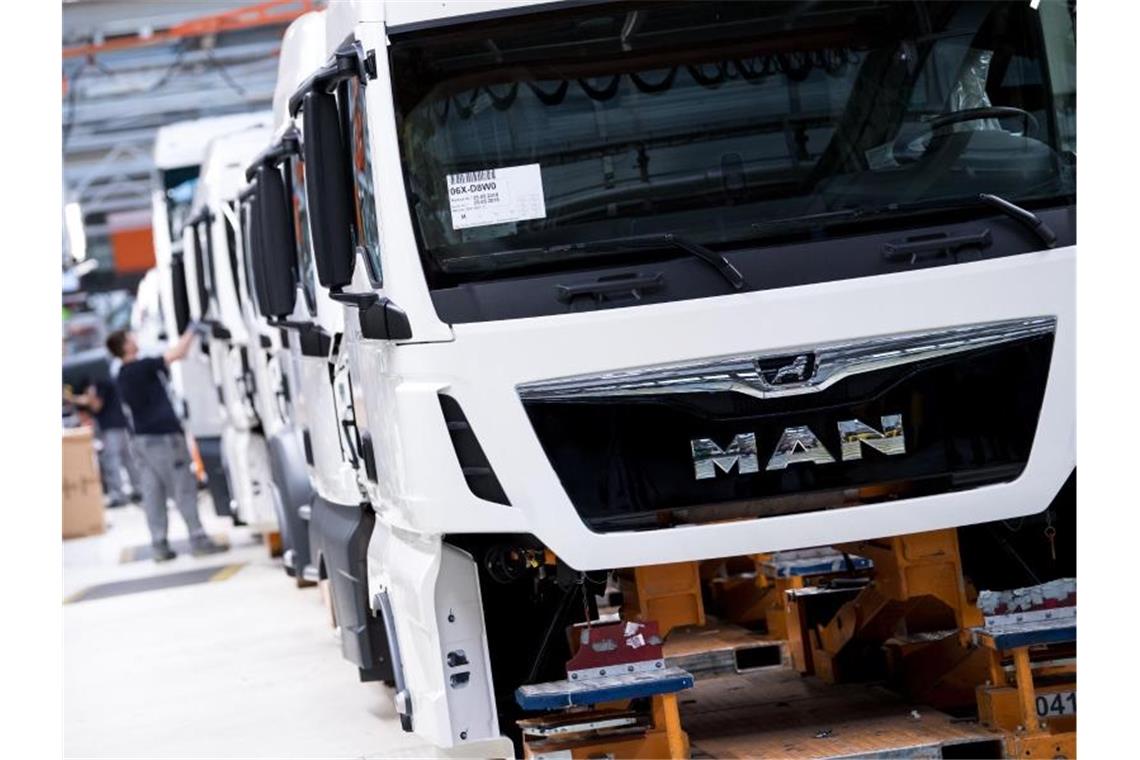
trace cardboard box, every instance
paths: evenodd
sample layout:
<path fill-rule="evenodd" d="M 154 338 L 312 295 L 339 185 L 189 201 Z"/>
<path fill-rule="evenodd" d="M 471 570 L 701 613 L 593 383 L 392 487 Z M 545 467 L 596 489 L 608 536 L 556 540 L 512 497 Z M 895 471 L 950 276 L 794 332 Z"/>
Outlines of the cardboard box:
<path fill-rule="evenodd" d="M 62 441 L 62 534 L 64 539 L 94 535 L 104 532 L 104 498 L 94 445 L 93 429 L 89 427 L 64 429 Z"/>

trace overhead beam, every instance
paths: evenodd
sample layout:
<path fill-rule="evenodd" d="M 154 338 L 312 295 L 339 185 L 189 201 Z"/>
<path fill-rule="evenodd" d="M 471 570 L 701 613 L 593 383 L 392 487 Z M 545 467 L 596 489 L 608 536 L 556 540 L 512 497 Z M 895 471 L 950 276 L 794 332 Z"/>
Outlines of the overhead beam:
<path fill-rule="evenodd" d="M 92 43 L 67 46 L 62 50 L 64 59 L 82 57 L 167 43 L 190 37 L 201 37 L 231 31 L 274 25 L 286 24 L 303 14 L 314 10 L 318 7 L 315 0 L 270 0 L 253 5 L 225 12 L 197 17 L 161 30 L 141 30 L 137 33 L 118 36 Z"/>

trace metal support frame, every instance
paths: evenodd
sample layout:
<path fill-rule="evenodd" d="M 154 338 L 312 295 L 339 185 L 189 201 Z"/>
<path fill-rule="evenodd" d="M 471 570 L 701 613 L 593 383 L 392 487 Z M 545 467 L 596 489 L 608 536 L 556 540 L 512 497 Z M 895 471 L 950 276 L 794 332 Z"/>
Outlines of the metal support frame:
<path fill-rule="evenodd" d="M 873 580 L 862 589 L 840 588 L 790 589 L 786 591 L 788 647 L 793 664 L 803 673 L 816 675 L 827 682 L 888 678 L 914 698 L 938 709 L 970 707 L 975 701 L 974 688 L 986 678 L 986 657 L 971 643 L 965 629 L 981 622 L 981 613 L 974 604 L 963 577 L 956 530 L 949 529 L 861 542 L 836 548 L 870 560 L 874 566 Z"/>
<path fill-rule="evenodd" d="M 988 625 L 973 629 L 974 640 L 987 656 L 987 681 L 975 689 L 979 719 L 985 725 L 1002 731 L 1005 754 L 1010 757 L 1031 758 L 1073 758 L 1076 752 L 1076 722 L 1075 703 L 1071 714 L 1039 716 L 1038 699 L 1044 697 L 1048 703 L 1064 694 L 1076 694 L 1076 664 L 1072 649 L 1075 639 L 1075 614 L 1068 617 L 1060 616 L 1039 626 L 1032 624 L 1019 626 L 1013 635 L 1004 634 L 989 618 Z M 1007 659 L 1011 661 L 1011 666 L 1004 665 Z"/>
<path fill-rule="evenodd" d="M 718 572 L 709 579 L 711 590 L 719 612 L 733 623 L 750 627 L 762 620 L 769 638 L 784 640 L 790 636 L 788 606 L 789 592 L 828 584 L 833 578 L 856 579 L 866 577 L 870 572 L 871 562 L 862 557 L 841 554 L 829 548 L 809 550 L 749 555 L 750 567 L 743 573 Z"/>
<path fill-rule="evenodd" d="M 682 760 L 690 757 L 690 740 L 682 726 L 676 692 L 652 696 L 649 707 L 649 724 L 644 731 L 616 736 L 589 736 L 588 732 L 577 738 L 570 733 L 563 739 L 544 743 L 540 746 L 532 746 L 532 742 L 524 738 L 522 756 L 528 760 L 541 757 L 557 757 L 575 760 L 591 760 L 595 758 L 668 758 L 672 760 Z M 625 700 L 597 705 L 595 710 L 576 714 L 580 723 L 586 724 L 594 719 L 601 721 L 610 716 L 627 712 L 631 703 Z M 542 718 L 521 722 L 524 726 L 530 722 L 542 723 Z"/>
<path fill-rule="evenodd" d="M 221 13 L 193 18 L 161 30 L 141 30 L 137 33 L 118 36 L 111 39 L 63 47 L 63 59 L 90 56 L 101 53 L 126 50 L 166 43 L 189 37 L 202 37 L 228 31 L 233 31 L 271 25 L 286 24 L 301 15 L 317 8 L 316 0 L 270 0 Z"/>
<path fill-rule="evenodd" d="M 101 218 L 107 213 L 150 209 L 155 170 L 152 155 L 154 133 L 163 125 L 186 120 L 260 110 L 270 105 L 277 73 L 277 58 L 285 25 L 321 5 L 317 0 L 273 0 L 222 11 L 223 4 L 177 0 L 159 7 L 139 7 L 123 2 L 71 4 L 64 7 L 63 115 L 64 199 L 79 203 L 87 227 L 88 251 L 105 266 L 109 240 Z"/>
<path fill-rule="evenodd" d="M 619 575 L 623 596 L 623 608 L 627 617 L 637 620 L 654 620 L 659 624 L 661 637 L 666 637 L 673 628 L 690 625 L 700 626 L 705 624 L 705 613 L 702 596 L 699 564 L 695 562 L 676 563 L 638 567 L 623 571 Z"/>

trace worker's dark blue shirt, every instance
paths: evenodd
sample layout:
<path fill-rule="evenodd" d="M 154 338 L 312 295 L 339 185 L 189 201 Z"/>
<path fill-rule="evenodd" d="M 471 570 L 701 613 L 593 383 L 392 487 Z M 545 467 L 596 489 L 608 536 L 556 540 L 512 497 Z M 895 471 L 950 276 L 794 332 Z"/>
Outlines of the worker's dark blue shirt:
<path fill-rule="evenodd" d="M 118 374 L 117 385 L 122 398 L 130 410 L 135 435 L 155 435 L 181 432 L 182 428 L 168 397 L 163 376 L 168 373 L 164 358 L 154 357 L 134 360 L 123 364 Z"/>
<path fill-rule="evenodd" d="M 95 383 L 95 391 L 102 403 L 101 410 L 94 415 L 99 431 L 128 428 L 128 421 L 123 409 L 121 400 L 115 382 L 108 380 L 100 380 Z"/>

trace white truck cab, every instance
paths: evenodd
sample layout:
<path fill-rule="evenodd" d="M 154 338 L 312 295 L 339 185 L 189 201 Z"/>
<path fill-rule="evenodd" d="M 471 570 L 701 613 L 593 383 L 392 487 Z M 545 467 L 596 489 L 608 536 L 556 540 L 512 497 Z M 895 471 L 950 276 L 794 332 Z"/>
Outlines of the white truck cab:
<path fill-rule="evenodd" d="M 267 115 L 254 113 L 201 119 L 175 123 L 158 129 L 155 137 L 154 160 L 156 168 L 155 188 L 152 194 L 152 222 L 160 307 L 167 341 L 175 341 L 191 321 L 190 298 L 197 285 L 187 279 L 187 263 L 182 248 L 182 230 L 188 216 L 207 147 L 212 138 L 267 122 Z M 231 507 L 232 498 L 223 461 L 221 436 L 224 424 L 224 414 L 212 380 L 212 371 L 207 354 L 200 343 L 186 359 L 171 368 L 171 390 L 187 431 L 193 438 L 206 475 L 210 493 L 218 515 L 234 516 Z"/>
<path fill-rule="evenodd" d="M 671 3 L 646 8 L 619 3 L 333 3 L 326 14 L 327 61 L 309 73 L 288 102 L 299 124 L 319 288 L 344 307 L 343 337 L 333 347 L 345 354 L 364 466 L 355 471 L 375 520 L 367 561 L 371 602 L 390 630 L 398 704 L 404 726 L 443 747 L 502 740 L 513 729 L 515 688 L 558 670 L 548 647 L 552 585 L 569 575 L 585 588 L 609 570 L 741 556 L 940 529 L 1032 514 L 1047 508 L 1075 466 L 1075 96 L 1072 18 L 1062 3 L 1045 0 L 1037 7 L 1023 2 L 807 4 Z M 526 557 L 558 557 L 554 578 Z"/>
<path fill-rule="evenodd" d="M 161 291 L 161 278 L 157 268 L 150 268 L 139 282 L 131 309 L 130 322 L 132 332 L 134 332 L 142 355 L 154 355 L 162 352 L 167 344 L 166 324 L 162 306 Z"/>
<path fill-rule="evenodd" d="M 391 665 L 382 621 L 374 615 L 368 593 L 366 557 L 374 522 L 373 511 L 366 501 L 359 476 L 366 449 L 359 436 L 343 341 L 344 308 L 318 287 L 312 244 L 299 123 L 288 113 L 288 98 L 309 72 L 325 60 L 325 12 L 305 14 L 291 25 L 283 41 L 275 103 L 274 140 L 248 168 L 245 176 L 252 183 L 244 195 L 244 215 L 249 226 L 250 270 L 259 313 L 268 325 L 281 331 L 281 346 L 287 347 L 297 382 L 296 429 L 300 433 L 313 492 L 307 514 L 309 550 L 301 576 L 310 580 L 327 580 L 345 658 L 357 666 L 361 679 L 391 681 Z"/>
<path fill-rule="evenodd" d="M 199 285 L 189 291 L 191 316 L 203 324 L 214 383 L 226 421 L 222 434 L 222 451 L 238 518 L 262 535 L 277 532 L 279 520 L 269 456 L 267 433 L 261 412 L 251 360 L 251 334 L 246 325 L 239 300 L 238 222 L 231 203 L 244 184 L 243 169 L 267 141 L 270 133 L 269 124 L 263 123 L 215 138 L 209 145 L 183 234 L 189 278 Z"/>

